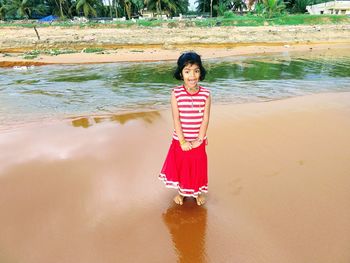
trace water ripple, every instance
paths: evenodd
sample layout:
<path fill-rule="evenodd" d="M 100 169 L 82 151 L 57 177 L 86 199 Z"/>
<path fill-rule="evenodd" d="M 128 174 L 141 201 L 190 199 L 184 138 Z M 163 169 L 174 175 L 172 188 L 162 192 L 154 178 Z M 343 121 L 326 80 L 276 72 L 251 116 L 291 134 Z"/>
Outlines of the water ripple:
<path fill-rule="evenodd" d="M 21 71 L 7 68 L 0 68 L 0 125 L 68 116 L 80 116 L 86 114 L 97 114 L 145 111 L 169 108 L 169 104 L 171 89 L 180 83 L 171 76 L 175 66 L 173 62 L 164 62 L 142 63 L 122 63 L 87 65 L 65 65 L 36 67 Z M 350 91 L 350 49 L 344 51 L 342 55 L 334 56 L 331 52 L 321 53 L 304 53 L 297 55 L 283 54 L 248 57 L 236 57 L 221 59 L 211 59 L 204 62 L 208 72 L 206 80 L 201 83 L 212 91 L 214 103 L 225 104 L 259 101 L 265 101 L 322 92 L 333 92 Z"/>

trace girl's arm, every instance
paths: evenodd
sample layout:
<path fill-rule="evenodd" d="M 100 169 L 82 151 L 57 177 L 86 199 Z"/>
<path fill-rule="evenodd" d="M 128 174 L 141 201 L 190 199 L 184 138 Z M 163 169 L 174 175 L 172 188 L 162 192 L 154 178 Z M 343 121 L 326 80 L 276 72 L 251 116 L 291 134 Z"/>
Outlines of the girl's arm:
<path fill-rule="evenodd" d="M 210 115 L 211 101 L 211 97 L 210 94 L 205 104 L 203 120 L 200 128 L 199 133 L 197 140 L 193 143 L 193 147 L 195 148 L 199 146 L 202 142 L 207 132 L 207 127 L 208 129 Z"/>
<path fill-rule="evenodd" d="M 177 102 L 174 91 L 173 90 L 171 98 L 172 114 L 174 126 L 175 131 L 178 137 L 182 150 L 187 151 L 191 149 L 192 147 L 191 143 L 187 142 L 184 137 L 181 126 L 179 112 Z"/>

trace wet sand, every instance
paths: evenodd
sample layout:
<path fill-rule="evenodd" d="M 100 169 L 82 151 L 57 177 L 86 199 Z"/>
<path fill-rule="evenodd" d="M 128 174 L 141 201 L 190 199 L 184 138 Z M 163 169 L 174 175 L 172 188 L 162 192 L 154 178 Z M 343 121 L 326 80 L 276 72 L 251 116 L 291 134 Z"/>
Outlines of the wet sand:
<path fill-rule="evenodd" d="M 311 263 L 348 263 L 350 259 L 350 93 L 329 93 L 268 102 L 218 106 L 214 103 L 209 130 L 209 191 L 207 205 L 198 208 L 191 199 L 187 199 L 181 208 L 172 204 L 173 190 L 167 189 L 157 178 L 171 139 L 172 119 L 169 111 L 143 113 L 118 116 L 90 117 L 25 126 L 0 132 L 0 262 L 47 263 L 106 262 L 170 262 Z"/>

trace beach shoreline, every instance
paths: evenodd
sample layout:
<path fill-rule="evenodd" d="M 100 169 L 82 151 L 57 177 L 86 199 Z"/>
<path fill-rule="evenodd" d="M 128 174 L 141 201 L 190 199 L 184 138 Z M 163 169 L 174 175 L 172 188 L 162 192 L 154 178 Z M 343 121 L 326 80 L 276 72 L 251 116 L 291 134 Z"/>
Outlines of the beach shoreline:
<path fill-rule="evenodd" d="M 194 50 L 201 55 L 204 60 L 211 59 L 216 59 L 239 56 L 250 56 L 262 54 L 266 55 L 271 54 L 290 52 L 301 52 L 306 51 L 311 52 L 333 50 L 341 50 L 349 48 L 350 42 L 348 43 L 324 43 L 302 44 L 293 44 L 289 45 L 283 44 L 278 44 L 252 45 L 238 46 L 234 48 L 230 48 L 194 47 L 196 46 L 186 49 L 178 49 L 170 50 L 147 48 L 137 50 L 125 48 L 117 51 L 113 50 L 107 51 L 103 54 L 89 53 L 81 53 L 63 54 L 55 56 L 41 55 L 34 59 L 24 59 L 21 57 L 4 57 L 0 58 L 0 67 L 29 66 L 59 65 L 86 64 L 114 63 L 127 62 L 149 62 L 172 61 L 176 61 L 180 54 L 186 51 Z"/>
<path fill-rule="evenodd" d="M 196 50 L 205 59 L 268 53 L 321 50 L 332 49 L 340 49 L 348 47 L 350 43 L 350 25 L 318 25 L 316 26 L 272 26 L 250 27 L 225 27 L 203 28 L 194 27 L 184 28 L 139 28 L 127 29 L 105 28 L 98 29 L 90 28 L 79 29 L 75 28 L 63 28 L 57 27 L 39 28 L 42 39 L 38 40 L 32 28 L 16 28 L 6 27 L 0 29 L 0 67 L 58 64 L 102 63 L 125 62 L 141 62 L 175 60 L 180 53 L 189 50 Z M 57 50 L 75 52 L 68 54 L 48 55 L 49 50 Z M 32 58 L 25 59 L 25 53 L 32 51 L 39 52 Z M 87 48 L 101 50 L 91 53 L 86 53 Z"/>

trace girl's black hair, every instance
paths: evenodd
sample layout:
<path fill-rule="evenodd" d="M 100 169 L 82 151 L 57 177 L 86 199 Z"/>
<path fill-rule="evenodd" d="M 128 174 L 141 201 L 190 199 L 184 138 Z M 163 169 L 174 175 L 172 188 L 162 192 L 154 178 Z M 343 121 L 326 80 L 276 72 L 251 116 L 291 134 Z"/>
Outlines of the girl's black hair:
<path fill-rule="evenodd" d="M 182 71 L 185 66 L 190 65 L 197 64 L 200 69 L 200 80 L 204 80 L 205 79 L 206 71 L 202 64 L 201 58 L 197 53 L 193 52 L 185 52 L 187 53 L 183 53 L 178 59 L 177 63 L 177 67 L 174 73 L 174 77 L 179 80 L 181 80 L 183 79 L 182 75 Z"/>

